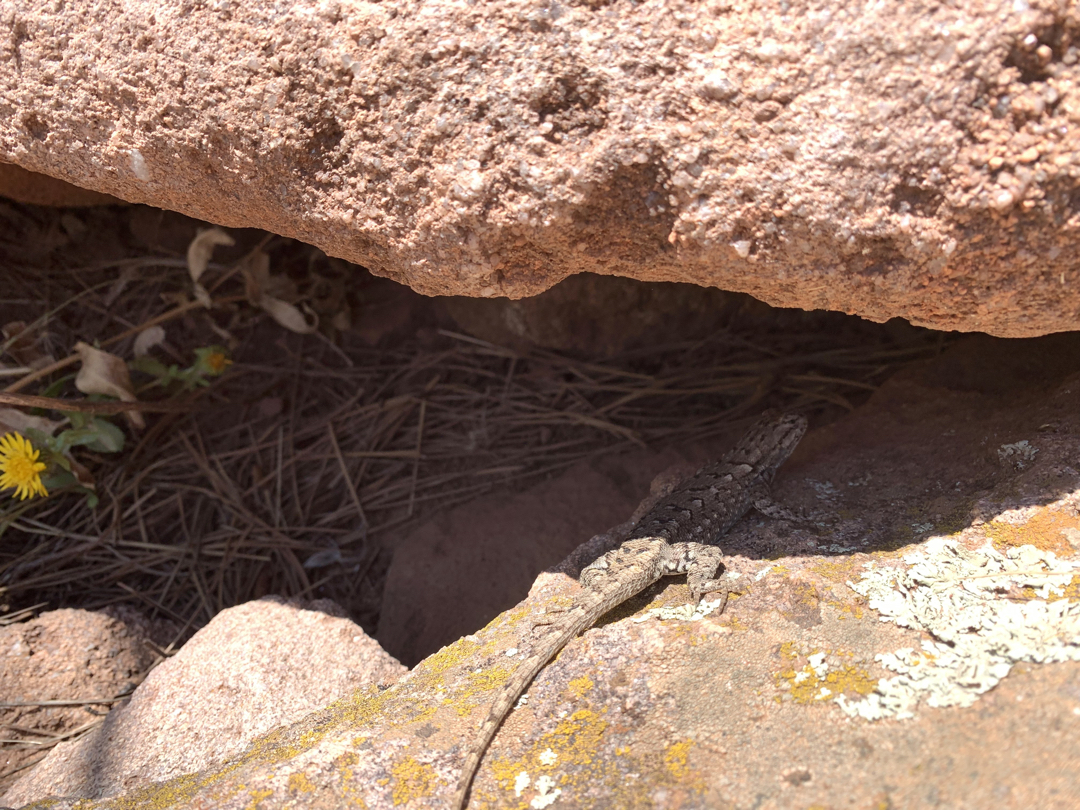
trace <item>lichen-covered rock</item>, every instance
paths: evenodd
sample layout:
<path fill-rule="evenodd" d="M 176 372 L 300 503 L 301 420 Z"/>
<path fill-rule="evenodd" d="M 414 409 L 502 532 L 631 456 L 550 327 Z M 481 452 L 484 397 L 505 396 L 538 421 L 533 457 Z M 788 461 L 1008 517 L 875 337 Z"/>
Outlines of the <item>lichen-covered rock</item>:
<path fill-rule="evenodd" d="M 489 3 L 428 2 L 160 3 L 83 0 L 49 5 L 6 0 L 0 12 L 0 159 L 130 201 L 150 203 L 230 226 L 257 226 L 301 239 L 430 294 L 522 298 L 581 271 L 702 284 L 752 294 L 774 305 L 849 311 L 878 321 L 898 316 L 933 327 L 1026 336 L 1079 328 L 1080 69 L 1077 7 L 1055 0 L 923 6 L 891 0 L 869 6 L 812 2 L 557 2 L 518 0 Z"/>
<path fill-rule="evenodd" d="M 388 685 L 406 670 L 368 637 L 330 601 L 312 603 L 308 609 L 273 596 L 223 610 L 172 657 L 152 671 L 126 704 L 112 710 L 101 726 L 79 740 L 61 744 L 4 795 L 5 804 L 17 805 L 49 796 L 96 798 L 113 796 L 208 767 L 244 750 L 252 739 L 280 725 L 289 724 L 343 695 L 365 686 Z"/>
<path fill-rule="evenodd" d="M 855 414 L 810 432 L 775 481 L 777 499 L 812 516 L 810 526 L 754 519 L 743 521 L 723 542 L 728 562 L 750 588 L 718 616 L 715 601 L 690 611 L 685 584 L 669 580 L 628 602 L 576 639 L 538 676 L 496 737 L 474 785 L 470 808 L 617 807 L 1073 807 L 1080 792 L 1080 714 L 1077 710 L 1080 640 L 1075 635 L 1076 606 L 1080 599 L 1080 474 L 1075 465 L 1080 424 L 1080 341 L 1069 335 L 1010 352 L 998 340 L 972 339 L 935 361 L 894 376 Z M 555 571 L 540 576 L 526 601 L 494 619 L 488 626 L 433 654 L 388 689 L 363 689 L 290 727 L 265 735 L 231 761 L 108 802 L 54 802 L 52 808 L 340 808 L 443 808 L 449 806 L 467 748 L 495 690 L 523 656 L 538 610 L 564 604 L 579 588 L 571 577 L 618 534 L 592 539 Z M 982 374 L 958 375 L 954 363 L 981 357 Z"/>

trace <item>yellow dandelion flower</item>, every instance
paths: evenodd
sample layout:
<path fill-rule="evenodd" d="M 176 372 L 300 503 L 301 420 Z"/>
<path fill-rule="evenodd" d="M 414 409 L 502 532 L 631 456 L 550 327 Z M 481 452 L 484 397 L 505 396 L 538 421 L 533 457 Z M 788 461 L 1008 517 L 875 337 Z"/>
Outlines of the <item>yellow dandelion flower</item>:
<path fill-rule="evenodd" d="M 193 371 L 200 375 L 221 376 L 232 363 L 223 349 L 217 346 L 210 346 L 195 349 L 196 361 L 193 367 Z"/>
<path fill-rule="evenodd" d="M 48 494 L 41 480 L 40 473 L 46 470 L 47 465 L 39 461 L 40 451 L 33 448 L 32 444 L 18 433 L 9 433 L 0 438 L 0 490 L 12 488 L 16 489 L 15 495 L 22 500 L 37 495 L 44 496 Z"/>
<path fill-rule="evenodd" d="M 215 351 L 207 355 L 206 364 L 210 372 L 216 375 L 221 375 L 232 362 L 223 352 Z"/>

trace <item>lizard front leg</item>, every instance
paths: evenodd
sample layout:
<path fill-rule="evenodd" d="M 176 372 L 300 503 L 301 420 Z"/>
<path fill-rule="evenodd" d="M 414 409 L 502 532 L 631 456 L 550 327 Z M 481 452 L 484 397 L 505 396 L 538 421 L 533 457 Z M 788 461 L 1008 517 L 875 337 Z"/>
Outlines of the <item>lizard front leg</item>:
<path fill-rule="evenodd" d="M 700 601 L 705 594 L 718 591 L 722 592 L 722 603 L 720 611 L 722 613 L 731 589 L 726 581 L 716 577 L 716 573 L 721 564 L 723 554 L 720 547 L 692 542 L 681 542 L 668 546 L 665 561 L 666 568 L 665 574 L 671 575 L 686 574 L 688 587 L 695 603 Z"/>

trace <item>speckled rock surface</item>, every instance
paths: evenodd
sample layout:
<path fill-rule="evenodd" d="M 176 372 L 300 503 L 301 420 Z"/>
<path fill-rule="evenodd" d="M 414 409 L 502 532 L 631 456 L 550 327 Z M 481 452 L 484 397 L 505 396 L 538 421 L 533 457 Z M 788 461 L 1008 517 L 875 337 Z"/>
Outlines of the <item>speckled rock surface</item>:
<path fill-rule="evenodd" d="M 3 802 L 14 806 L 52 795 L 93 798 L 111 796 L 210 766 L 245 749 L 252 739 L 280 725 L 291 723 L 320 707 L 363 686 L 386 685 L 406 671 L 350 620 L 332 614 L 341 610 L 325 599 L 304 610 L 277 597 L 269 597 L 222 611 L 173 656 L 153 670 L 128 702 L 110 712 L 103 725 L 78 741 L 61 744 L 5 794 Z"/>
<path fill-rule="evenodd" d="M 82 729 L 108 710 L 111 699 L 132 689 L 155 662 L 155 652 L 147 642 L 155 636 L 162 645 L 170 643 L 160 636 L 176 634 L 178 628 L 164 623 L 152 625 L 129 608 L 113 607 L 108 613 L 65 608 L 46 612 L 32 619 L 0 628 L 0 704 L 24 704 L 0 707 L 0 725 L 6 745 L 0 749 L 0 773 L 11 774 L 0 781 L 0 797 L 26 770 L 19 770 L 41 758 L 40 746 L 44 741 Z M 71 702 L 71 705 L 47 705 L 49 701 Z M 101 701 L 78 705 L 79 701 Z"/>
<path fill-rule="evenodd" d="M 54 5 L 4 0 L 0 14 L 0 159 L 130 201 L 147 202 L 229 226 L 257 226 L 306 241 L 430 294 L 523 297 L 581 271 L 703 284 L 752 294 L 774 305 L 847 311 L 878 321 L 901 315 L 920 325 L 1020 336 L 1079 328 L 1080 71 L 1076 6 L 1054 0 L 992 0 L 954 5 L 886 0 L 871 6 L 816 2 L 558 2 L 522 0 L 478 4 L 439 2 L 155 3 L 83 0 Z"/>
<path fill-rule="evenodd" d="M 1080 615 L 1080 341 L 1070 335 L 1024 346 L 981 338 L 960 343 L 942 357 L 893 377 L 857 413 L 810 432 L 776 481 L 777 498 L 812 515 L 808 527 L 753 518 L 736 527 L 724 544 L 730 566 L 751 588 L 722 614 L 686 610 L 686 585 L 670 579 L 621 607 L 574 641 L 541 673 L 501 730 L 481 767 L 470 807 L 557 807 L 772 808 L 813 807 L 1076 808 L 1080 798 L 1080 638 L 1070 628 Z M 479 631 L 434 654 L 387 690 L 363 689 L 287 729 L 265 736 L 229 763 L 94 807 L 337 808 L 447 807 L 471 733 L 527 644 L 532 614 L 575 593 L 572 575 L 617 536 L 596 537 L 536 582 L 528 599 Z M 958 668 L 935 645 L 956 633 L 969 666 Z M 939 612 L 965 594 L 982 603 L 972 614 Z M 905 576 L 906 594 L 867 588 Z M 978 624 L 986 607 L 1011 620 L 988 627 Z M 911 698 L 901 712 L 889 711 L 898 696 Z M 965 568 L 982 557 L 987 563 L 977 575 Z M 725 442 L 693 451 L 714 454 Z"/>

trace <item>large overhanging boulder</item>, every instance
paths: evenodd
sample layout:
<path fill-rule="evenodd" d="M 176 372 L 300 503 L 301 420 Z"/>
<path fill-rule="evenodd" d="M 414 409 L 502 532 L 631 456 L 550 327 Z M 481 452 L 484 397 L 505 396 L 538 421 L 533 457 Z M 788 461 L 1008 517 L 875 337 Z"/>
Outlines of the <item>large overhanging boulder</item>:
<path fill-rule="evenodd" d="M 256 226 L 301 239 L 429 294 L 524 297 L 582 270 L 652 280 L 679 280 L 747 292 L 775 305 L 842 310 L 880 321 L 899 315 L 927 326 L 1023 336 L 1080 328 L 1080 135 L 1079 18 L 1074 6 L 1053 0 L 917 6 L 894 0 L 869 5 L 807 2 L 437 2 L 152 2 L 3 0 L 0 14 L 0 160 L 124 199 L 173 209 L 228 226 Z"/>

